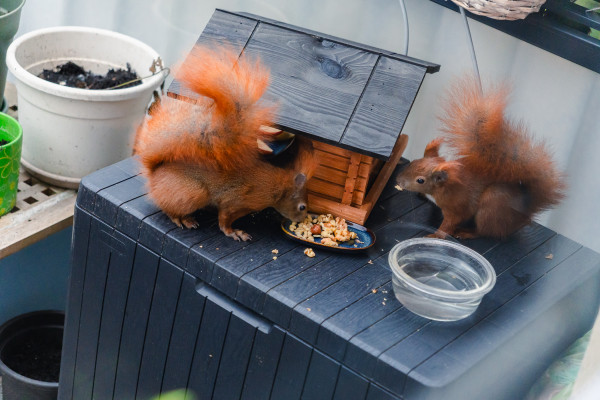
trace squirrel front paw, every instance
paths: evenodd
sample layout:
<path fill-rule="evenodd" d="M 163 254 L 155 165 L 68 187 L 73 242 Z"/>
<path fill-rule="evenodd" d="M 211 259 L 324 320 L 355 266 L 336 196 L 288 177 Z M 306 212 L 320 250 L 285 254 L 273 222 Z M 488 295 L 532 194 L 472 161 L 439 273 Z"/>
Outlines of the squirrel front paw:
<path fill-rule="evenodd" d="M 239 242 L 241 240 L 245 242 L 253 238 L 251 236 L 242 230 L 241 229 L 237 229 L 233 231 L 232 234 L 228 235 L 229 236 L 233 238 Z"/>
<path fill-rule="evenodd" d="M 478 236 L 477 232 L 473 231 L 475 230 L 462 229 L 455 232 L 454 237 L 458 239 L 470 239 L 477 238 Z"/>
<path fill-rule="evenodd" d="M 434 233 L 426 235 L 427 238 L 432 238 L 447 239 L 448 235 L 447 233 L 439 230 L 438 230 Z"/>
<path fill-rule="evenodd" d="M 240 229 L 222 229 L 221 227 L 221 229 L 225 235 L 230 237 L 239 242 L 240 240 L 244 242 L 246 242 L 253 238 L 249 234 Z"/>

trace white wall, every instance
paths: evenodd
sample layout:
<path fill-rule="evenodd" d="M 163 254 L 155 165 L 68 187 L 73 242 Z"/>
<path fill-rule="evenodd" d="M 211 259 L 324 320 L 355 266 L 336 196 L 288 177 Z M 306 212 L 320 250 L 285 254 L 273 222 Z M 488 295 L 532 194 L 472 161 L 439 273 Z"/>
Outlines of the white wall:
<path fill-rule="evenodd" d="M 597 175 L 600 170 L 600 158 L 594 152 L 600 148 L 600 115 L 600 78 L 597 74 L 472 20 L 471 28 L 483 81 L 507 79 L 514 84 L 513 102 L 510 109 L 511 114 L 526 121 L 535 135 L 546 138 L 554 150 L 558 163 L 569 175 L 568 196 L 560 207 L 541 216 L 540 221 L 568 237 L 600 251 L 600 212 L 597 204 L 600 197 Z M 162 54 L 168 66 L 177 62 L 193 45 L 216 7 L 236 11 L 247 11 L 344 38 L 398 52 L 402 51 L 403 28 L 400 9 L 397 0 L 148 0 L 26 0 L 18 35 L 42 27 L 61 25 L 81 25 L 112 29 L 135 37 L 149 44 Z M 470 70 L 471 63 L 462 21 L 460 15 L 427 0 L 406 0 L 410 26 L 410 56 L 441 64 L 441 72 L 427 76 L 404 130 L 411 138 L 405 155 L 409 158 L 420 157 L 426 143 L 437 135 L 440 94 L 454 78 Z"/>

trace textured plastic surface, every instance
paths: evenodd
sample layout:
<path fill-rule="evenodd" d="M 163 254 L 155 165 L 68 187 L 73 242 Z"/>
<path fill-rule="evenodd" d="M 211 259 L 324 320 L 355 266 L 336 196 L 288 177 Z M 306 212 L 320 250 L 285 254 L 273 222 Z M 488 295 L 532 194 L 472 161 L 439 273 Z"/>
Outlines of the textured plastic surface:
<path fill-rule="evenodd" d="M 253 235 L 252 242 L 238 243 L 220 233 L 214 212 L 200 211 L 197 217 L 204 222 L 196 232 L 178 228 L 146 199 L 135 159 L 129 159 L 85 177 L 80 188 L 75 218 L 73 259 L 59 399 L 100 399 L 145 398 L 174 388 L 187 387 L 202 398 L 283 399 L 408 399 L 520 398 L 552 360 L 574 340 L 591 327 L 600 303 L 600 255 L 536 223 L 523 229 L 502 243 L 484 238 L 462 242 L 485 256 L 495 268 L 498 282 L 471 317 L 452 323 L 430 321 L 409 312 L 393 296 L 387 253 L 399 241 L 426 233 L 417 226 L 436 226 L 441 216 L 434 206 L 409 193 L 395 191 L 392 180 L 383 193 L 366 226 L 377 234 L 377 244 L 363 254 L 339 254 L 319 250 L 313 259 L 303 255 L 304 247 L 281 234 L 279 217 L 270 210 L 243 218 L 235 224 Z"/>

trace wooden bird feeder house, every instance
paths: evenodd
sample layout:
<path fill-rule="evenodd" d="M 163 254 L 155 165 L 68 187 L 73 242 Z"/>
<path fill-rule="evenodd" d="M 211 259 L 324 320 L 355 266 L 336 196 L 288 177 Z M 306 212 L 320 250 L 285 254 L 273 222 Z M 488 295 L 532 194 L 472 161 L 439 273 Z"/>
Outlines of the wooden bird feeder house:
<path fill-rule="evenodd" d="M 259 58 L 271 71 L 271 83 L 265 97 L 279 105 L 276 122 L 281 130 L 309 137 L 313 141 L 320 164 L 314 176 L 308 183 L 310 212 L 331 213 L 363 225 L 406 148 L 408 137 L 400 133 L 426 73 L 438 72 L 438 65 L 250 14 L 216 10 L 198 40 L 197 44 L 225 43 L 239 51 L 241 57 Z M 169 88 L 168 93 L 171 97 L 194 98 L 199 97 L 175 80 Z"/>

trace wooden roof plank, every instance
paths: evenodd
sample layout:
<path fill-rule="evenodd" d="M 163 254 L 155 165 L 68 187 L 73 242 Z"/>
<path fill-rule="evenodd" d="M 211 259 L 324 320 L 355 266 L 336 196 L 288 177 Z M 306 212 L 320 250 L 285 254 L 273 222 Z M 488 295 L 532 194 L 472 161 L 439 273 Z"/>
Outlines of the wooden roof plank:
<path fill-rule="evenodd" d="M 246 47 L 241 57 L 260 58 L 261 62 L 270 69 L 271 83 L 264 99 L 278 104 L 276 123 L 287 130 L 304 133 L 336 143 L 340 140 L 349 119 L 366 85 L 377 58 L 374 54 L 340 44 L 331 42 L 312 36 L 260 23 Z"/>
<path fill-rule="evenodd" d="M 372 76 L 360 100 L 354 113 L 349 121 L 347 129 L 340 142 L 346 145 L 363 149 L 363 153 L 376 157 L 386 159 L 390 157 L 425 75 L 425 69 L 421 67 L 385 57 L 381 57 L 375 68 Z"/>
<path fill-rule="evenodd" d="M 440 65 L 400 54 L 394 52 L 360 43 L 342 38 L 326 34 L 290 24 L 249 13 L 245 12 L 231 12 L 220 9 L 216 9 L 219 11 L 243 16 L 286 29 L 304 33 L 309 35 L 316 36 L 338 43 L 368 51 L 377 54 L 381 54 L 404 62 L 425 67 L 428 73 L 434 73 L 439 71 Z"/>

